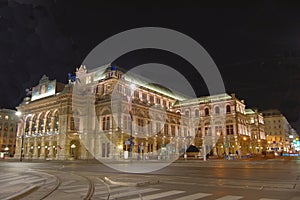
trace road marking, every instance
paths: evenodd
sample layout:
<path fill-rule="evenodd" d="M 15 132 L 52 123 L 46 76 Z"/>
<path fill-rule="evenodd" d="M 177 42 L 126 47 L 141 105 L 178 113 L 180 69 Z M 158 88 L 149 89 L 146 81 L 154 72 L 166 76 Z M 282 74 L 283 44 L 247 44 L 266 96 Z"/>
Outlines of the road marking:
<path fill-rule="evenodd" d="M 237 200 L 243 198 L 243 196 L 236 196 L 229 195 L 222 197 L 215 200 Z"/>
<path fill-rule="evenodd" d="M 119 188 L 115 188 L 111 189 L 111 193 L 117 192 L 121 192 L 126 190 L 127 192 L 129 189 L 130 188 L 122 187 L 117 187 Z M 101 191 L 97 191 L 97 189 L 95 189 L 96 193 L 95 191 L 94 196 L 97 195 L 104 195 L 108 194 L 108 190 L 105 188 L 100 188 L 104 190 Z"/>
<path fill-rule="evenodd" d="M 194 194 L 178 198 L 174 199 L 175 200 L 194 200 L 202 198 L 208 196 L 212 195 L 213 194 L 203 193 L 197 193 L 195 194 Z"/>
<path fill-rule="evenodd" d="M 110 199 L 116 199 L 129 196 L 136 195 L 144 193 L 147 193 L 157 191 L 161 189 L 151 188 L 147 188 L 145 189 L 138 190 L 125 192 L 119 194 L 115 194 L 110 196 Z M 107 199 L 107 197 L 102 197 L 102 199 Z M 143 199 L 144 200 L 144 196 Z"/>
<path fill-rule="evenodd" d="M 142 199 L 145 200 L 154 200 L 156 199 L 165 197 L 174 195 L 182 193 L 186 192 L 185 191 L 173 190 L 171 191 L 169 191 L 155 194 L 151 195 L 143 196 Z M 133 198 L 135 199 L 130 199 L 133 200 L 140 200 L 140 198 Z"/>
<path fill-rule="evenodd" d="M 278 200 L 280 199 L 276 199 L 266 198 L 262 198 L 258 200 Z"/>
<path fill-rule="evenodd" d="M 6 179 L 1 179 L 0 182 L 8 182 L 17 180 L 21 180 L 31 177 L 29 176 L 13 176 L 15 177 L 4 178 Z"/>

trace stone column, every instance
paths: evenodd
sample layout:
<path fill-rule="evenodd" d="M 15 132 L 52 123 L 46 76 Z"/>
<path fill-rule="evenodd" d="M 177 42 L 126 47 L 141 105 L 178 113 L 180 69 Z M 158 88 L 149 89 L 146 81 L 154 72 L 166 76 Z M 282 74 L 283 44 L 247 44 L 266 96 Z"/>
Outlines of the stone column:
<path fill-rule="evenodd" d="M 152 139 L 154 140 L 153 145 L 153 155 L 157 155 L 157 138 L 155 137 Z"/>
<path fill-rule="evenodd" d="M 40 130 L 38 129 L 40 128 L 39 124 L 40 126 L 39 121 L 41 120 L 37 119 L 36 122 L 36 129 L 35 133 L 39 133 Z"/>
<path fill-rule="evenodd" d="M 54 123 L 55 117 L 52 116 L 51 118 L 51 122 L 49 123 L 51 123 L 50 128 L 50 132 L 54 132 Z"/>
<path fill-rule="evenodd" d="M 26 147 L 26 152 L 25 156 L 28 160 L 30 155 L 30 153 L 29 155 L 30 149 L 30 138 L 27 138 L 26 143 L 27 149 Z"/>
<path fill-rule="evenodd" d="M 57 135 L 57 155 L 56 155 L 58 160 L 65 160 L 70 157 L 70 149 L 69 151 L 70 146 L 67 142 L 66 135 L 64 135 L 60 133 L 60 134 Z"/>
<path fill-rule="evenodd" d="M 46 155 L 45 154 L 45 140 L 44 136 L 42 136 L 41 141 L 41 148 L 40 146 L 41 150 L 39 151 L 41 151 L 40 155 L 40 159 L 45 159 Z"/>
<path fill-rule="evenodd" d="M 46 133 L 47 123 L 47 118 L 45 115 L 45 118 L 43 120 L 43 126 L 44 124 L 42 132 L 45 133 Z"/>
<path fill-rule="evenodd" d="M 30 136 L 32 133 L 32 118 L 29 122 L 29 131 L 28 132 Z"/>
<path fill-rule="evenodd" d="M 34 139 L 34 147 L 33 154 L 33 158 L 36 159 L 38 158 L 38 142 L 36 136 Z"/>
<path fill-rule="evenodd" d="M 53 143 L 53 139 L 51 136 L 49 139 L 49 151 L 48 156 L 51 160 L 52 159 L 54 158 L 54 154 L 53 150 L 54 152 Z"/>

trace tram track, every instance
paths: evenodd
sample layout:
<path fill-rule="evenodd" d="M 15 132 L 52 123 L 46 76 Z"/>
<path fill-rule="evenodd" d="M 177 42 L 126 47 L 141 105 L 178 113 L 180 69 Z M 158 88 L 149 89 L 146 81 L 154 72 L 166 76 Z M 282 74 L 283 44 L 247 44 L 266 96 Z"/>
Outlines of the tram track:
<path fill-rule="evenodd" d="M 58 172 L 53 170 L 32 170 L 30 173 L 39 175 L 45 178 L 45 181 L 44 181 L 38 185 L 34 185 L 36 189 L 28 191 L 21 192 L 17 195 L 12 195 L 13 198 L 8 198 L 6 199 L 20 200 L 18 199 L 26 200 L 30 200 L 34 199 L 45 200 L 55 199 L 63 194 L 69 195 L 71 198 L 89 200 L 93 197 L 95 189 L 94 183 L 91 178 L 87 176 L 74 171 L 70 172 L 66 172 L 62 171 Z M 77 194 L 76 191 L 70 194 L 68 187 L 71 187 L 74 186 L 81 189 Z M 81 193 L 84 191 L 84 194 Z"/>

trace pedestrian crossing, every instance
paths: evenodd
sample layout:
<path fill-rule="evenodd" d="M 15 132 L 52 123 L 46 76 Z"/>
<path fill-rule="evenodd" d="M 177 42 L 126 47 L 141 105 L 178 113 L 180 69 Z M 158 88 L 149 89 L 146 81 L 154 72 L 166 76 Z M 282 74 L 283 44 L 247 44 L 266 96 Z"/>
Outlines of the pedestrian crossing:
<path fill-rule="evenodd" d="M 197 191 L 191 193 L 191 192 L 183 190 L 173 189 L 168 189 L 156 187 L 128 187 L 117 185 L 110 185 L 108 186 L 99 182 L 94 184 L 95 190 L 92 199 L 95 200 L 105 200 L 109 198 L 111 200 L 115 199 L 122 200 L 169 200 L 167 199 L 176 200 L 204 200 L 208 199 L 221 200 L 235 200 L 250 199 L 248 198 L 244 196 L 232 194 L 216 194 Z M 30 174 L 18 174 L 20 175 L 12 174 L 0 175 L 0 183 L 8 183 L 0 185 L 0 190 L 5 191 L 7 187 L 13 187 L 20 190 L 24 189 L 24 185 L 31 185 L 35 184 L 37 185 L 46 180 L 43 177 Z M 75 193 L 82 197 L 86 195 L 88 188 L 84 185 L 80 184 L 73 180 L 62 182 L 58 189 L 65 194 L 70 194 Z M 280 200 L 275 198 L 268 198 L 267 196 L 263 196 L 260 198 L 256 198 L 259 200 Z M 5 195 L 4 192 L 0 197 L 0 199 L 4 199 Z"/>
<path fill-rule="evenodd" d="M 95 183 L 95 190 L 94 194 L 92 198 L 94 200 L 107 200 L 105 199 L 116 200 L 154 200 L 158 199 L 165 200 L 169 199 L 176 200 L 205 200 L 206 198 L 218 200 L 239 200 L 245 198 L 244 196 L 228 194 L 222 196 L 210 193 L 196 192 L 192 194 L 184 190 L 168 190 L 152 187 L 128 187 L 116 185 L 110 185 L 108 189 L 103 183 Z M 83 197 L 86 193 L 86 189 L 79 185 L 72 185 L 75 183 L 71 182 L 63 185 L 58 189 L 66 193 L 76 193 Z M 278 200 L 280 199 L 275 199 L 264 197 L 257 200 Z"/>
<path fill-rule="evenodd" d="M 173 189 L 168 190 L 154 187 L 128 187 L 116 185 L 110 185 L 108 189 L 103 183 L 95 183 L 95 190 L 94 194 L 92 198 L 94 200 L 102 200 L 106 199 L 115 200 L 157 200 L 155 199 L 162 200 L 169 200 L 167 199 L 176 200 L 199 200 L 197 199 L 203 200 L 207 199 L 222 200 L 237 200 L 247 198 L 240 195 L 227 194 L 222 196 L 219 194 L 196 192 L 192 193 L 184 190 L 171 190 Z M 64 190 L 64 192 L 78 192 L 82 195 L 86 194 L 78 187 L 72 187 L 72 185 L 65 185 L 64 188 L 59 188 Z M 257 200 L 280 200 L 278 199 L 262 197 Z"/>

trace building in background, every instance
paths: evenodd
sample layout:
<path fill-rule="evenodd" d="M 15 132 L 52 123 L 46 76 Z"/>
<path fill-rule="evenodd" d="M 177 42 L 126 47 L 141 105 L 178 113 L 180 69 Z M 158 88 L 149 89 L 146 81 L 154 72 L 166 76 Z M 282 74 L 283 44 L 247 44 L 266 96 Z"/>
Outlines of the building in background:
<path fill-rule="evenodd" d="M 17 127 L 19 120 L 20 119 L 16 116 L 16 112 L 15 110 L 5 109 L 0 109 L 0 139 L 1 153 L 1 157 L 6 156 L 12 156 L 15 154 L 16 140 L 17 131 Z"/>
<path fill-rule="evenodd" d="M 279 110 L 275 109 L 270 109 L 272 110 L 268 110 L 262 111 L 264 117 L 265 125 L 265 130 L 267 141 L 267 145 L 268 149 L 273 150 L 279 152 L 285 151 L 289 151 L 291 147 L 290 135 L 294 133 L 292 133 L 292 128 L 288 121 L 285 117 Z"/>

